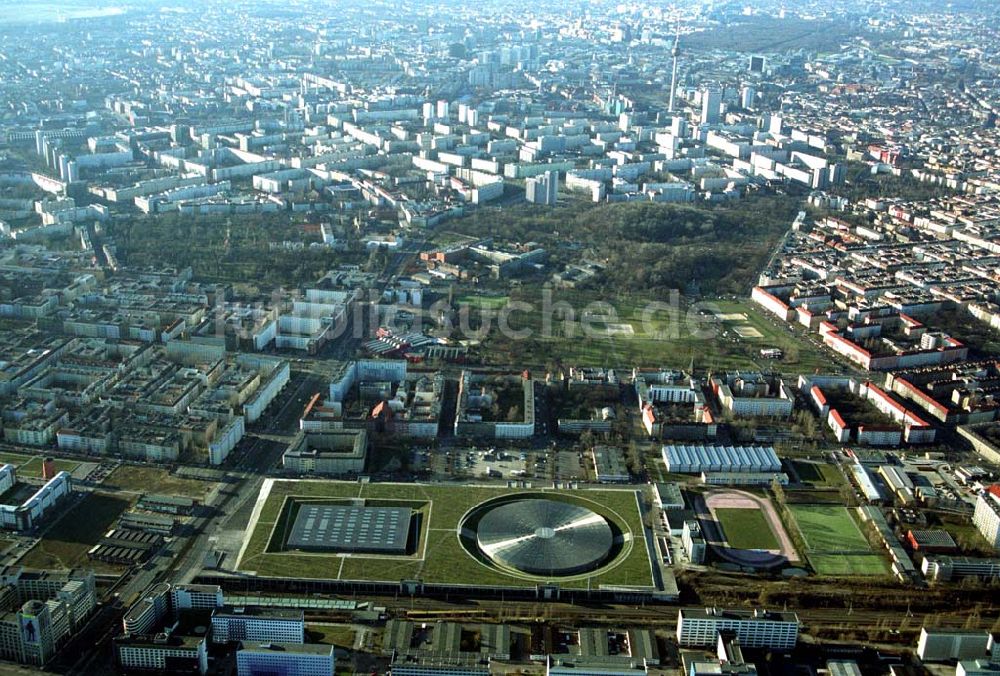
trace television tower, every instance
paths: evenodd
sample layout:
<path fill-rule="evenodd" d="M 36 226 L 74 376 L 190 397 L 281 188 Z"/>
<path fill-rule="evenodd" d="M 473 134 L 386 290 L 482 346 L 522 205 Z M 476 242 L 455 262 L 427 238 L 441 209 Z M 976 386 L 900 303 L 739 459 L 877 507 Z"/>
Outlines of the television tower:
<path fill-rule="evenodd" d="M 680 20 L 679 14 L 676 18 L 676 24 L 675 41 L 671 52 L 672 56 L 672 72 L 668 111 L 670 113 L 674 113 L 674 102 L 676 91 L 679 48 Z"/>

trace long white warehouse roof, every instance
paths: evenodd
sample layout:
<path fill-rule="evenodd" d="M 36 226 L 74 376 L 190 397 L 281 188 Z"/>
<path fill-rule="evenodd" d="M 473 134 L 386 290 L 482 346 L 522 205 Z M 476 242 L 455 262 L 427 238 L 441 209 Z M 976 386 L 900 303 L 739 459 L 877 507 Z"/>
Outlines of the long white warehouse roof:
<path fill-rule="evenodd" d="M 731 471 L 753 471 L 758 472 L 779 471 L 781 466 L 773 447 L 757 446 L 718 446 L 696 445 L 665 445 L 661 451 L 668 471 L 674 472 Z"/>

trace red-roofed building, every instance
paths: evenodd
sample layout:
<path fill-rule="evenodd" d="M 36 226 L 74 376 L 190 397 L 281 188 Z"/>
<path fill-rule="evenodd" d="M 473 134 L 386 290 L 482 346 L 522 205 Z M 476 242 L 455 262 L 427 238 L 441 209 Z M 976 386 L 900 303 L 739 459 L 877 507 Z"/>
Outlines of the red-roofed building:
<path fill-rule="evenodd" d="M 791 310 L 787 303 L 786 303 L 772 293 L 762 287 L 754 287 L 751 295 L 751 299 L 763 308 L 779 317 L 783 321 L 788 322 L 791 316 Z"/>
<path fill-rule="evenodd" d="M 872 382 L 867 382 L 863 389 L 867 400 L 873 404 L 878 410 L 903 426 L 905 440 L 909 443 L 929 443 L 935 441 L 937 431 L 924 420 L 908 409 L 901 403 Z"/>
<path fill-rule="evenodd" d="M 906 539 L 912 550 L 916 552 L 946 554 L 958 552 L 959 548 L 953 538 L 946 531 L 940 530 L 924 530 L 918 531 L 910 530 L 907 534 Z"/>
<path fill-rule="evenodd" d="M 834 432 L 835 436 L 840 443 L 844 443 L 850 440 L 851 433 L 850 429 L 836 409 L 830 409 L 827 418 L 827 422 L 832 431 Z"/>
<path fill-rule="evenodd" d="M 948 407 L 935 400 L 916 386 L 904 378 L 895 378 L 893 381 L 892 389 L 898 394 L 916 403 L 936 418 L 943 422 L 949 422 L 949 411 Z"/>

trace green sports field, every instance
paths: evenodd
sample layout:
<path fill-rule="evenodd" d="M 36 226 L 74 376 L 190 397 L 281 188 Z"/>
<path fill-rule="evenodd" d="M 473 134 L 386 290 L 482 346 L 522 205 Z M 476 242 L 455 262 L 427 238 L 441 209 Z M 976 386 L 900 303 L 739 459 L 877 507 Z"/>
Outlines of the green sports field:
<path fill-rule="evenodd" d="M 835 467 L 827 463 L 823 463 L 801 460 L 790 460 L 793 466 L 800 479 L 805 482 L 815 485 L 835 486 L 842 482 L 842 478 Z"/>
<path fill-rule="evenodd" d="M 238 570 L 264 576 L 394 581 L 417 579 L 432 583 L 520 586 L 537 582 L 490 567 L 473 557 L 463 546 L 458 530 L 465 514 L 484 501 L 512 495 L 553 496 L 587 506 L 609 518 L 626 537 L 621 552 L 609 565 L 589 575 L 559 579 L 560 586 L 568 587 L 598 587 L 605 584 L 648 588 L 652 586 L 651 568 L 635 491 L 609 489 L 562 491 L 531 489 L 510 489 L 498 486 L 464 486 L 405 484 L 367 484 L 327 481 L 277 481 L 270 482 L 270 489 L 249 529 L 249 539 L 239 559 Z M 414 552 L 406 555 L 380 555 L 321 553 L 284 550 L 285 533 L 291 520 L 289 510 L 297 503 L 313 501 L 342 502 L 359 500 L 372 504 L 405 504 L 420 513 L 420 536 Z"/>
<path fill-rule="evenodd" d="M 814 570 L 821 575 L 848 575 L 879 576 L 887 574 L 886 563 L 883 558 L 873 552 L 868 542 L 854 521 L 846 507 L 832 504 L 789 504 L 789 509 L 806 546 L 806 554 Z"/>
<path fill-rule="evenodd" d="M 510 299 L 508 295 L 496 296 L 474 295 L 469 295 L 458 298 L 457 305 L 467 305 L 471 308 L 478 309 L 497 310 L 507 305 Z"/>
<path fill-rule="evenodd" d="M 738 549 L 779 549 L 780 545 L 766 520 L 761 512 L 755 509 L 739 508 L 718 508 L 714 511 L 720 523 L 726 540 L 731 547 Z"/>
<path fill-rule="evenodd" d="M 845 507 L 838 505 L 814 505 L 805 504 L 789 506 L 809 551 L 822 552 L 862 552 L 870 551 L 870 547 Z"/>
<path fill-rule="evenodd" d="M 818 574 L 830 576 L 883 576 L 887 574 L 886 563 L 881 556 L 873 553 L 865 554 L 852 554 L 846 553 L 824 554 L 809 553 L 808 557 L 811 564 Z"/>

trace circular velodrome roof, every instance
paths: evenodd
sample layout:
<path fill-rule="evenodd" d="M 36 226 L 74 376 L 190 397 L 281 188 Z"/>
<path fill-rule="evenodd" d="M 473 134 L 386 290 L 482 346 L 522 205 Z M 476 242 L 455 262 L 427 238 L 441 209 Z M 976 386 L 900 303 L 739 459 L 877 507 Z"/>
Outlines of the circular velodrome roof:
<path fill-rule="evenodd" d="M 558 576 L 575 574 L 596 568 L 607 559 L 613 545 L 613 534 L 609 524 L 605 518 L 582 506 L 550 499 L 525 499 L 502 504 L 490 510 L 480 519 L 477 529 L 477 543 L 482 553 L 498 565 L 532 575 Z"/>

